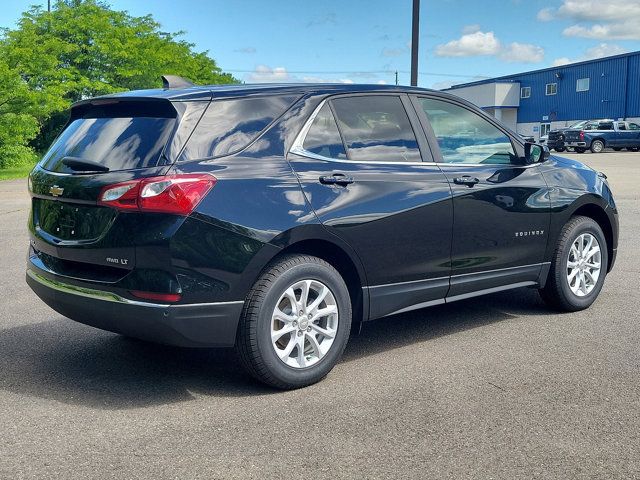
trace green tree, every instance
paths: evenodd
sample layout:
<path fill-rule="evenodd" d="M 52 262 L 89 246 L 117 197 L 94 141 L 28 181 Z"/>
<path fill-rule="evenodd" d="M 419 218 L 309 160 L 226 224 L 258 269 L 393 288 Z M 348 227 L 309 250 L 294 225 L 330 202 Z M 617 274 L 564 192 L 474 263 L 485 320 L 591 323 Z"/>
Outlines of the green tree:
<path fill-rule="evenodd" d="M 169 33 L 161 31 L 161 25 L 150 16 L 134 17 L 124 11 L 114 11 L 105 3 L 95 0 L 57 0 L 50 13 L 35 5 L 23 14 L 16 29 L 6 30 L 0 47 L 9 72 L 17 73 L 37 104 L 29 111 L 40 123 L 40 131 L 31 143 L 38 151 L 44 150 L 59 132 L 66 119 L 66 110 L 73 102 L 86 98 L 126 90 L 161 87 L 161 74 L 173 74 L 182 76 L 200 84 L 237 83 L 231 75 L 223 73 L 207 52 L 195 52 L 194 45 L 181 39 L 183 32 Z M 32 138 L 32 127 L 24 130 L 23 140 Z M 11 110 L 18 115 L 19 110 Z"/>
<path fill-rule="evenodd" d="M 35 154 L 26 144 L 35 138 L 39 130 L 39 124 L 35 114 L 38 109 L 37 95 L 30 91 L 17 71 L 10 69 L 3 57 L 0 44 L 0 168 L 15 167 L 35 160 Z"/>

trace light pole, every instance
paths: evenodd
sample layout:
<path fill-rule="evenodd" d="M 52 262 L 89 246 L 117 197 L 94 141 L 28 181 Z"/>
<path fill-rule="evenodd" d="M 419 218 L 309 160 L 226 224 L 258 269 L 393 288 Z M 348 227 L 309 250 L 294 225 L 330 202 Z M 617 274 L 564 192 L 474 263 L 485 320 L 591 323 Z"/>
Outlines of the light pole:
<path fill-rule="evenodd" d="M 411 56 L 411 86 L 417 86 L 418 68 L 418 54 L 419 32 L 419 20 L 420 0 L 413 0 L 412 27 Z"/>

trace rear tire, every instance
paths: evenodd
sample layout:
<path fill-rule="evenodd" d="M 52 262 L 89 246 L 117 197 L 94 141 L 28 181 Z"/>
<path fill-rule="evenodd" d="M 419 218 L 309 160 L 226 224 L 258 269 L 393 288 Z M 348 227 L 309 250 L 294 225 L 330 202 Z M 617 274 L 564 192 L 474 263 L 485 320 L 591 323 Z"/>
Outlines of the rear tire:
<path fill-rule="evenodd" d="M 558 152 L 560 152 L 560 153 L 565 151 L 565 148 L 563 147 L 557 147 L 554 149 Z"/>
<path fill-rule="evenodd" d="M 574 149 L 576 153 L 582 154 L 583 153 L 587 150 L 584 148 L 575 147 Z"/>
<path fill-rule="evenodd" d="M 605 145 L 603 141 L 601 140 L 594 140 L 591 144 L 590 149 L 592 153 L 601 153 L 605 150 Z"/>
<path fill-rule="evenodd" d="M 324 260 L 308 255 L 287 255 L 271 264 L 255 284 L 244 305 L 237 336 L 236 346 L 242 365 L 253 377 L 270 386 L 281 389 L 294 389 L 310 385 L 319 381 L 327 375 L 339 360 L 348 341 L 352 318 L 351 303 L 347 286 L 338 272 Z"/>
<path fill-rule="evenodd" d="M 599 225 L 592 218 L 581 216 L 575 216 L 563 227 L 551 262 L 551 266 L 545 287 L 539 290 L 542 299 L 551 307 L 560 311 L 571 312 L 586 309 L 594 302 L 601 290 L 606 276 L 608 261 L 607 246 L 605 237 Z M 599 264 L 598 271 L 590 267 Z M 580 248 L 580 243 L 585 248 Z"/>
<path fill-rule="evenodd" d="M 639 147 L 628 147 L 627 150 L 633 152 L 638 152 L 640 149 Z"/>

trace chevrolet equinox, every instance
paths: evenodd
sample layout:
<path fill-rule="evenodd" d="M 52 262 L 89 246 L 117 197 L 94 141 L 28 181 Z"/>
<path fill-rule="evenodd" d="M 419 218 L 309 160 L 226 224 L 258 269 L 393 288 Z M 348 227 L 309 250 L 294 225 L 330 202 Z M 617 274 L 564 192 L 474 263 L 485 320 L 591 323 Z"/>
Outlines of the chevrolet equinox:
<path fill-rule="evenodd" d="M 178 78 L 164 77 L 166 88 L 122 93 L 80 101 L 72 106 L 66 127 L 28 177 L 32 201 L 26 280 L 35 293 L 53 309 L 72 320 L 127 336 L 178 346 L 198 347 L 235 346 L 242 364 L 256 378 L 279 389 L 298 388 L 321 380 L 337 363 L 351 334 L 362 322 L 426 307 L 519 287 L 537 288 L 545 302 L 561 312 L 588 308 L 599 294 L 616 258 L 619 216 L 605 175 L 574 161 L 550 155 L 546 147 L 529 143 L 475 106 L 449 94 L 417 88 L 373 85 L 275 85 L 193 86 Z"/>

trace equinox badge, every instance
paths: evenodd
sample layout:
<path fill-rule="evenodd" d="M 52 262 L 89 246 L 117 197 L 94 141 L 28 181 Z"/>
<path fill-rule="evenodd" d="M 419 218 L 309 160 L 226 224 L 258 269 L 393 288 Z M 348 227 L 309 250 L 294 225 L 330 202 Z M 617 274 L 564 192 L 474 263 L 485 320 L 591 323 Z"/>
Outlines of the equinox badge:
<path fill-rule="evenodd" d="M 52 196 L 56 197 L 62 195 L 64 190 L 63 188 L 56 186 L 58 185 L 54 185 L 50 187 L 49 192 Z"/>

